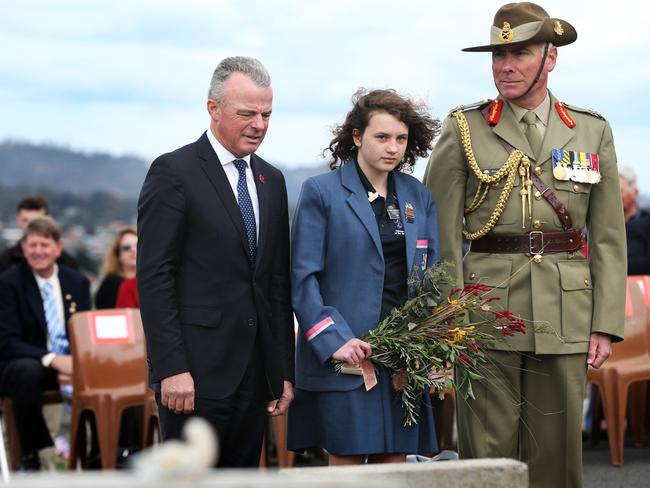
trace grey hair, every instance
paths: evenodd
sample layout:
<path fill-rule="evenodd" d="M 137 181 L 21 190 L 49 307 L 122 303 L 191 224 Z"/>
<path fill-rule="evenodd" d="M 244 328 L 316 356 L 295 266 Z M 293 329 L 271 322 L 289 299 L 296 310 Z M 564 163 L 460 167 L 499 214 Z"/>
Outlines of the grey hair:
<path fill-rule="evenodd" d="M 224 84 L 228 77 L 235 72 L 239 72 L 249 77 L 257 86 L 264 87 L 269 87 L 271 84 L 271 77 L 266 69 L 260 61 L 251 57 L 235 56 L 225 58 L 219 63 L 214 72 L 211 81 L 208 93 L 208 98 L 220 102 L 222 101 Z"/>
<path fill-rule="evenodd" d="M 626 184 L 632 188 L 637 188 L 637 177 L 636 173 L 634 169 L 628 166 L 621 166 L 618 170 L 620 179 L 621 178 L 624 180 Z"/>

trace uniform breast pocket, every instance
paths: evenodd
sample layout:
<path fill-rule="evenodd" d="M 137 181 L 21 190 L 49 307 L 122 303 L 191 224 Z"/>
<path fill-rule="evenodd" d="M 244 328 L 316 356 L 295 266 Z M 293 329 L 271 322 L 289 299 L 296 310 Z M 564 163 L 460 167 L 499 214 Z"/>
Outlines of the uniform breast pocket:
<path fill-rule="evenodd" d="M 554 190 L 557 197 L 568 209 L 573 221 L 573 228 L 582 228 L 585 222 L 589 203 L 589 197 L 591 190 L 591 184 L 562 180 L 554 180 L 553 185 Z M 559 216 L 555 215 L 554 219 L 556 225 L 560 226 Z"/>
<path fill-rule="evenodd" d="M 565 342 L 588 342 L 591 329 L 592 317 L 593 292 L 589 267 L 585 261 L 562 261 L 557 263 L 560 277 L 561 293 L 561 333 Z"/>

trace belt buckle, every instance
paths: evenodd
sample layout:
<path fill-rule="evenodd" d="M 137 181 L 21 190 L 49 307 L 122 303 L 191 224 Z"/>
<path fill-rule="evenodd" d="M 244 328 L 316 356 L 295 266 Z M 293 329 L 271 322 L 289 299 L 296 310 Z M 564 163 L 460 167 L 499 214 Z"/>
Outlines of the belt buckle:
<path fill-rule="evenodd" d="M 529 234 L 529 251 L 531 255 L 534 255 L 539 254 L 539 255 L 543 254 L 544 246 L 544 235 L 543 231 L 531 231 Z M 540 237 L 540 247 L 538 252 L 533 249 L 534 245 L 533 241 L 534 237 L 534 235 L 539 235 Z"/>

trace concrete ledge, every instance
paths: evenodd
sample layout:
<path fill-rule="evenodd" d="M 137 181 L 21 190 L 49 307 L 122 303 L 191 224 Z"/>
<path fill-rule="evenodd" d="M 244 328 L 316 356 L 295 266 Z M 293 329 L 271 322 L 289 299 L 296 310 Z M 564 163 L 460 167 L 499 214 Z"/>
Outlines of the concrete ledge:
<path fill-rule="evenodd" d="M 147 482 L 128 472 L 107 471 L 59 473 L 17 474 L 11 477 L 10 486 L 25 488 L 153 488 L 166 487 L 189 488 L 294 488 L 359 488 L 368 483 L 368 474 L 335 475 L 330 471 L 295 477 L 281 476 L 274 469 L 263 473 L 256 469 L 250 470 L 215 470 L 198 479 L 188 479 L 171 481 L 165 480 Z M 371 480 L 372 488 L 408 488 L 402 481 L 387 480 Z"/>
<path fill-rule="evenodd" d="M 378 480 L 391 482 L 392 486 L 402 486 L 422 488 L 525 488 L 529 487 L 528 478 L 528 472 L 526 464 L 515 460 L 499 458 L 421 463 L 379 464 L 356 466 L 287 469 L 280 471 L 280 475 L 288 479 L 302 479 L 306 481 L 312 477 L 323 476 L 329 476 L 333 481 L 350 476 L 362 476 L 367 482 L 371 480 L 373 485 Z"/>
<path fill-rule="evenodd" d="M 14 475 L 11 479 L 11 485 L 26 488 L 142 488 L 165 486 L 176 487 L 255 488 L 357 488 L 365 486 L 378 488 L 528 488 L 528 472 L 525 464 L 511 459 L 481 459 L 422 463 L 378 464 L 361 466 L 302 468 L 262 472 L 255 469 L 247 470 L 214 470 L 199 479 L 187 480 L 147 482 L 131 473 L 110 471 L 100 472 L 43 473 L 36 475 Z"/>

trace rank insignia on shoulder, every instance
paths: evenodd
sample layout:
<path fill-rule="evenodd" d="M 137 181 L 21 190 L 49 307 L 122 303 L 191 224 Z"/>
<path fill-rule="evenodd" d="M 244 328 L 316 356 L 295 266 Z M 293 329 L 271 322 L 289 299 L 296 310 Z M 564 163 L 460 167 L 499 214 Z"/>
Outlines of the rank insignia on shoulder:
<path fill-rule="evenodd" d="M 599 183 L 601 179 L 601 175 L 599 171 L 599 154 L 580 151 L 570 151 L 562 149 L 552 149 L 552 155 L 553 175 L 556 180 L 570 181 L 593 184 Z"/>
<path fill-rule="evenodd" d="M 463 112 L 476 109 L 480 109 L 484 107 L 492 101 L 491 99 L 485 99 L 480 101 L 466 105 L 459 105 L 451 110 L 450 109 L 449 115 L 458 112 Z"/>
<path fill-rule="evenodd" d="M 587 112 L 594 116 L 603 120 L 606 120 L 604 116 L 595 110 L 588 107 Z"/>
<path fill-rule="evenodd" d="M 566 127 L 572 128 L 576 126 L 576 123 L 566 110 L 565 105 L 561 102 L 556 102 L 555 107 L 561 120 L 568 126 Z"/>
<path fill-rule="evenodd" d="M 606 120 L 604 116 L 595 110 L 590 108 L 584 108 L 578 107 L 562 102 L 561 105 L 566 109 L 571 110 L 577 112 L 588 114 L 602 120 Z"/>

